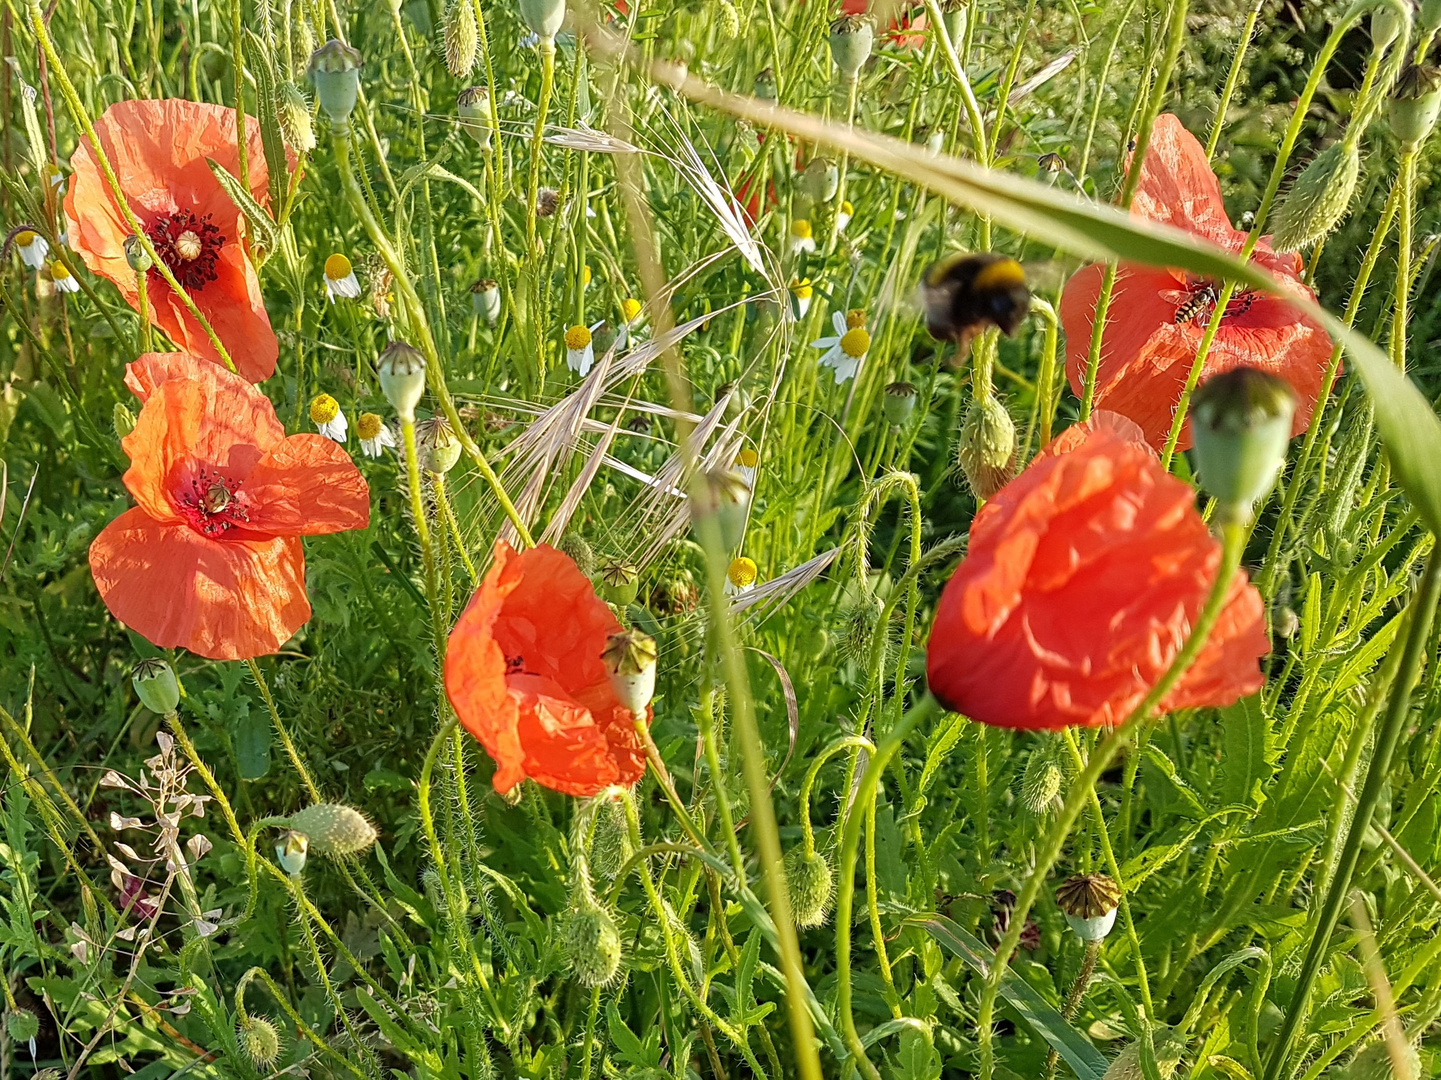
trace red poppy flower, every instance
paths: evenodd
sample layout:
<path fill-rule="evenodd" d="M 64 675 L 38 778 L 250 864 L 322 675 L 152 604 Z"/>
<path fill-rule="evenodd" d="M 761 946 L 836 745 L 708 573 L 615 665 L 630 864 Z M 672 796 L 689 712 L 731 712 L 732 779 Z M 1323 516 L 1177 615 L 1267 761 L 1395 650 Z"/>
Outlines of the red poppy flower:
<path fill-rule="evenodd" d="M 1131 422 L 1106 413 L 1064 432 L 975 516 L 967 555 L 943 591 L 928 647 L 927 668 L 932 693 L 954 710 L 989 725 L 1027 729 L 1113 725 L 1123 720 L 1167 670 L 1199 614 L 1223 555 L 1196 509 L 1193 489 L 1166 472 Z M 1261 597 L 1242 572 L 1236 573 L 1222 614 L 1197 660 L 1161 703 L 1162 709 L 1227 705 L 1262 687 L 1258 659 L 1268 651 Z"/>
<path fill-rule="evenodd" d="M 1123 263 L 1118 271 L 1104 329 L 1094 402 L 1134 420 L 1154 446 L 1165 442 L 1220 288 L 1214 283 L 1179 271 Z M 1320 395 L 1333 343 L 1322 327 L 1286 301 L 1268 294 L 1246 290 L 1233 295 L 1209 351 L 1200 381 L 1245 364 L 1285 378 L 1299 395 L 1293 433 L 1305 431 Z M 1232 253 L 1240 252 L 1247 234 L 1232 228 L 1204 149 L 1171 113 L 1157 117 L 1131 213 L 1185 229 Z M 1066 334 L 1067 373 L 1074 394 L 1083 396 L 1094 316 L 1105 267 L 1092 264 L 1071 277 L 1064 290 L 1059 310 Z M 1276 253 L 1263 237 L 1251 259 L 1298 296 L 1314 300 L 1314 293 L 1300 281 L 1302 262 L 1296 253 Z M 1188 422 L 1178 445 L 1183 449 L 1191 445 Z"/>
<path fill-rule="evenodd" d="M 919 49 L 926 43 L 927 15 L 919 11 L 900 10 L 892 19 L 884 36 L 885 40 L 901 49 Z M 843 0 L 840 11 L 844 15 L 865 15 L 872 6 L 872 0 Z"/>
<path fill-rule="evenodd" d="M 126 382 L 144 403 L 134 428 L 122 443 L 132 462 L 123 479 L 138 505 L 120 515 L 91 543 L 89 564 L 103 601 L 118 620 L 159 647 L 182 647 L 211 659 L 239 659 L 274 653 L 310 618 L 300 537 L 367 527 L 369 519 L 369 488 L 342 447 L 315 433 L 286 436 L 269 400 L 243 379 L 212 363 L 186 354 L 145 354 L 128 366 Z"/>
<path fill-rule="evenodd" d="M 122 101 L 108 108 L 94 126 L 132 210 L 162 259 L 214 329 L 243 377 L 255 383 L 274 372 L 279 348 L 265 308 L 257 275 L 248 257 L 243 215 L 212 173 L 206 159 L 212 159 L 236 176 L 239 172 L 234 111 L 230 108 L 181 100 Z M 112 281 L 138 310 L 138 291 L 122 245 L 131 231 L 87 141 L 82 140 L 71 161 L 75 173 L 64 200 L 70 244 L 92 271 Z M 154 267 L 149 272 L 147 295 L 151 322 L 166 332 L 185 352 L 219 362 L 209 337 Z M 262 207 L 269 203 L 268 175 L 258 121 L 247 116 L 247 153 L 251 194 Z"/>
<path fill-rule="evenodd" d="M 503 541 L 496 544 L 493 564 L 450 635 L 444 671 L 447 695 L 460 721 L 484 746 L 496 763 L 493 786 L 503 794 L 527 777 L 548 788 L 572 795 L 591 796 L 611 785 L 631 785 L 641 777 L 646 762 L 629 712 L 618 703 L 601 659 L 607 637 L 622 628 L 608 606 L 596 596 L 591 583 L 568 556 L 544 544 L 517 554 Z"/>

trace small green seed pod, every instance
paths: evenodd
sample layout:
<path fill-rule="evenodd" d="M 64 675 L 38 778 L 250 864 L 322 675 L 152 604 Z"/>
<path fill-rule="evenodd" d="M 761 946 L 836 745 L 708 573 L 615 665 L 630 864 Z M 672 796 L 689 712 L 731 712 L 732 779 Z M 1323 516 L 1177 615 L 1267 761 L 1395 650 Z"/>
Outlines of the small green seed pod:
<path fill-rule="evenodd" d="M 644 719 L 654 693 L 658 654 L 657 644 L 653 637 L 639 630 L 629 629 L 609 635 L 601 658 L 617 700 L 637 719 Z"/>
<path fill-rule="evenodd" d="M 6 1020 L 6 1030 L 9 1037 L 13 1042 L 21 1044 L 30 1044 L 38 1037 L 40 1030 L 39 1020 L 33 1011 L 25 1008 L 18 1008 L 8 1013 Z"/>
<path fill-rule="evenodd" d="M 457 97 L 457 110 L 460 128 L 473 139 L 482 151 L 489 151 L 492 141 L 492 130 L 489 113 L 489 93 L 486 87 L 477 85 L 464 89 Z"/>
<path fill-rule="evenodd" d="M 884 388 L 883 411 L 886 420 L 894 427 L 899 428 L 904 426 L 914 412 L 918 396 L 917 389 L 911 382 L 897 381 L 889 384 Z"/>
<path fill-rule="evenodd" d="M 477 316 L 493 327 L 498 320 L 501 312 L 502 298 L 498 283 L 492 279 L 480 279 L 471 288 L 473 310 Z"/>
<path fill-rule="evenodd" d="M 117 438 L 124 439 L 133 430 L 136 423 L 136 415 L 122 402 L 116 402 L 112 410 L 112 426 Z"/>
<path fill-rule="evenodd" d="M 959 48 L 963 43 L 966 34 L 968 21 L 968 0 L 942 0 L 941 7 L 945 29 L 954 47 Z"/>
<path fill-rule="evenodd" d="M 1251 367 L 1240 367 L 1208 379 L 1194 394 L 1192 412 L 1195 459 L 1202 486 L 1219 501 L 1217 513 L 1221 521 L 1247 521 L 1255 502 L 1269 491 L 1285 460 L 1297 398 L 1288 381 Z"/>
<path fill-rule="evenodd" d="M 1014 423 L 1005 407 L 993 396 L 972 402 L 962 426 L 957 448 L 957 461 L 969 485 L 979 499 L 990 499 L 1011 479 L 1016 448 L 1016 436 Z"/>
<path fill-rule="evenodd" d="M 874 40 L 874 31 L 865 16 L 843 15 L 832 23 L 828 40 L 833 60 L 845 78 L 854 80 L 871 53 Z"/>
<path fill-rule="evenodd" d="M 691 498 L 692 529 L 701 530 L 711 521 L 718 526 L 723 548 L 727 551 L 732 551 L 741 544 L 751 497 L 751 487 L 739 473 L 729 469 L 714 468 L 698 477 Z"/>
<path fill-rule="evenodd" d="M 1055 899 L 1073 931 L 1081 940 L 1089 943 L 1101 941 L 1107 936 L 1114 925 L 1116 914 L 1122 895 L 1118 884 L 1106 874 L 1093 873 L 1073 876 L 1061 884 L 1056 891 Z"/>
<path fill-rule="evenodd" d="M 377 838 L 376 828 L 357 810 L 344 804 L 320 803 L 307 807 L 291 816 L 289 824 L 292 830 L 302 833 L 308 838 L 308 848 L 323 857 L 342 858 L 362 854 L 374 844 Z"/>
<path fill-rule="evenodd" d="M 804 848 L 795 848 L 785 857 L 785 869 L 793 916 L 797 927 L 805 928 L 821 926 L 827 921 L 834 892 L 834 875 L 828 861 L 815 850 L 807 853 Z"/>
<path fill-rule="evenodd" d="M 445 417 L 437 415 L 422 421 L 416 426 L 417 448 L 421 465 L 426 471 L 438 475 L 445 475 L 457 464 L 461 455 L 462 445 L 448 421 Z"/>
<path fill-rule="evenodd" d="M 1393 131 L 1403 144 L 1413 148 L 1425 141 L 1434 129 L 1441 107 L 1441 70 L 1432 65 L 1409 65 L 1398 78 L 1392 96 L 1388 102 L 1388 118 Z"/>
<path fill-rule="evenodd" d="M 564 0 L 519 0 L 519 7 L 522 18 L 530 31 L 538 36 L 543 42 L 548 41 L 553 42 L 565 19 L 566 7 Z"/>
<path fill-rule="evenodd" d="M 128 266 L 139 275 L 147 272 L 153 267 L 153 261 L 138 236 L 132 234 L 126 237 L 123 243 L 123 247 Z"/>
<path fill-rule="evenodd" d="M 639 571 L 635 566 L 621 559 L 612 559 L 601 565 L 601 593 L 606 600 L 619 607 L 624 607 L 634 602 L 638 594 L 638 581 Z"/>
<path fill-rule="evenodd" d="M 348 122 L 358 98 L 360 70 L 362 63 L 361 53 L 336 39 L 331 39 L 312 54 L 309 66 L 309 74 L 321 106 L 336 127 L 344 127 Z"/>
<path fill-rule="evenodd" d="M 1163 1080 L 1167 1080 L 1176 1073 L 1186 1049 L 1186 1039 L 1173 1031 L 1163 1027 L 1157 1027 L 1152 1034 L 1158 1074 Z M 1103 1080 L 1143 1080 L 1144 1074 L 1141 1058 L 1141 1045 L 1139 1040 L 1128 1044 L 1112 1062 L 1103 1076 Z"/>
<path fill-rule="evenodd" d="M 180 698 L 178 681 L 172 667 L 160 658 L 144 658 L 135 665 L 132 675 L 132 683 L 138 696 L 147 709 L 162 716 L 168 716 L 177 710 Z"/>
<path fill-rule="evenodd" d="M 1273 244 L 1277 251 L 1294 251 L 1318 241 L 1331 232 L 1346 215 L 1355 190 L 1360 170 L 1359 149 L 1354 145 L 1343 141 L 1334 144 L 1316 156 L 1295 180 L 1277 212 Z"/>

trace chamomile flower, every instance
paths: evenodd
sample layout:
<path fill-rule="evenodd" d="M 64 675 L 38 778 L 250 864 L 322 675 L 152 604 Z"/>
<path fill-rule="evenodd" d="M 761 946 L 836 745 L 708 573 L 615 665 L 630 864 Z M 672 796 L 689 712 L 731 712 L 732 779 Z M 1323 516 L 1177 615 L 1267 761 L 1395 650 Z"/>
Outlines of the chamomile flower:
<path fill-rule="evenodd" d="M 57 291 L 64 293 L 76 293 L 80 291 L 79 283 L 62 262 L 56 260 L 49 264 L 50 276 Z"/>
<path fill-rule="evenodd" d="M 618 353 L 626 348 L 631 330 L 636 327 L 643 317 L 643 308 L 640 301 L 632 297 L 626 297 L 622 302 L 621 307 L 622 319 L 618 328 L 613 346 L 614 350 Z"/>
<path fill-rule="evenodd" d="M 732 470 L 737 474 L 742 477 L 749 488 L 754 489 L 754 480 L 758 465 L 758 455 L 755 449 L 747 446 L 742 448 L 738 453 L 732 466 Z"/>
<path fill-rule="evenodd" d="M 31 230 L 22 230 L 15 235 L 14 242 L 17 251 L 25 265 L 33 270 L 38 270 L 43 266 L 45 258 L 49 250 L 48 242 L 37 233 Z"/>
<path fill-rule="evenodd" d="M 813 297 L 813 285 L 809 277 L 801 279 L 793 279 L 789 287 L 793 300 L 793 311 L 797 320 L 804 319 L 810 308 Z"/>
<path fill-rule="evenodd" d="M 321 393 L 312 400 L 309 411 L 310 419 L 315 423 L 320 434 L 342 444 L 347 440 L 348 422 L 335 398 L 327 393 Z"/>
<path fill-rule="evenodd" d="M 727 571 L 727 578 L 724 588 L 725 595 L 740 596 L 754 588 L 758 575 L 758 566 L 750 557 L 740 556 L 731 562 Z"/>
<path fill-rule="evenodd" d="M 332 304 L 337 296 L 348 299 L 358 298 L 361 288 L 350 261 L 346 255 L 337 252 L 327 258 L 324 265 L 324 273 L 327 295 Z"/>
<path fill-rule="evenodd" d="M 378 414 L 366 412 L 360 415 L 357 421 L 357 434 L 360 440 L 362 452 L 368 457 L 377 458 L 382 456 L 386 448 L 393 448 L 397 446 L 397 441 L 393 432 Z"/>
<path fill-rule="evenodd" d="M 835 334 L 813 341 L 812 346 L 824 350 L 819 362 L 823 366 L 833 368 L 836 383 L 854 379 L 864 361 L 870 345 L 870 336 L 864 325 L 865 313 L 857 309 L 845 314 L 834 312 L 831 320 Z"/>
<path fill-rule="evenodd" d="M 848 200 L 843 200 L 837 212 L 837 226 L 838 230 L 844 230 L 853 218 L 855 213 L 853 204 Z"/>
<path fill-rule="evenodd" d="M 578 324 L 568 329 L 565 335 L 568 367 L 583 378 L 588 374 L 594 362 L 593 333 L 603 325 L 603 319 L 588 328 Z"/>
<path fill-rule="evenodd" d="M 811 223 L 808 219 L 796 219 L 791 223 L 788 240 L 788 247 L 791 254 L 797 254 L 803 252 L 813 253 L 817 250 Z"/>

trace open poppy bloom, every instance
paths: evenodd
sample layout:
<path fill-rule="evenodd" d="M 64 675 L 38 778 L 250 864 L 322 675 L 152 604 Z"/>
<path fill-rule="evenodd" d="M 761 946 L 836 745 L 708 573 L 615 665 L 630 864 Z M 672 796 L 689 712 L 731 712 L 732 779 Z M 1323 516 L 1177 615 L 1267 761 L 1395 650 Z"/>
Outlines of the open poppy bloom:
<path fill-rule="evenodd" d="M 642 775 L 646 761 L 630 715 L 615 696 L 602 659 L 608 636 L 623 629 L 607 605 L 595 595 L 591 582 L 565 554 L 545 544 L 519 553 L 502 541 L 495 544 L 493 564 L 450 635 L 444 669 L 446 691 L 461 723 L 482 743 L 496 763 L 493 786 L 504 794 L 525 778 L 566 794 L 589 797 L 612 785 L 633 785 Z"/>
<path fill-rule="evenodd" d="M 971 527 L 969 552 L 943 590 L 928 648 L 927 669 L 931 692 L 955 711 L 992 726 L 1043 730 L 1120 724 L 1161 678 L 1190 634 L 1219 568 L 1223 552 L 1196 510 L 1194 489 L 1168 474 L 1133 423 L 1103 412 L 1060 435 L 978 512 Z M 1226 605 L 1198 658 L 1161 702 L 1161 710 L 1230 704 L 1263 686 L 1258 660 L 1268 651 L 1261 596 L 1240 571 L 1231 584 Z"/>
<path fill-rule="evenodd" d="M 1189 373 L 1222 288 L 1219 284 L 1178 271 L 1123 263 L 1119 267 L 1106 318 L 1094 397 L 1096 406 L 1122 414 L 1137 423 L 1153 446 L 1165 443 Z M 1228 303 L 1198 382 L 1245 364 L 1285 378 L 1299 396 L 1292 433 L 1305 431 L 1320 395 L 1333 343 L 1322 327 L 1285 300 L 1265 293 L 1239 289 Z M 1162 114 L 1156 120 L 1131 213 L 1184 229 L 1232 253 L 1240 252 L 1247 234 L 1232 228 L 1204 149 L 1173 114 Z M 1078 271 L 1065 286 L 1059 311 L 1066 335 L 1067 372 L 1073 393 L 1081 397 L 1089 359 L 1095 308 L 1106 268 L 1093 264 Z M 1302 262 L 1298 254 L 1275 252 L 1263 237 L 1251 259 L 1298 296 L 1314 300 L 1314 293 L 1301 282 Z M 1178 444 L 1183 450 L 1191 445 L 1188 423 Z"/>
<path fill-rule="evenodd" d="M 121 443 L 132 462 L 123 479 L 138 505 L 120 515 L 92 543 L 89 554 L 95 583 L 110 612 L 121 622 L 160 648 L 182 647 L 210 659 L 243 659 L 276 652 L 309 618 L 301 537 L 367 527 L 369 519 L 369 487 L 342 447 L 316 433 L 287 436 L 269 400 L 246 381 L 215 364 L 186 354 L 144 354 L 127 368 L 126 383 L 144 403 L 133 430 Z"/>
<path fill-rule="evenodd" d="M 255 271 L 247 254 L 244 218 L 206 163 L 209 157 L 237 177 L 239 173 L 234 109 L 175 99 L 122 101 L 109 107 L 94 126 L 132 210 L 163 261 L 214 329 L 242 376 L 256 383 L 274 372 L 278 350 Z M 134 273 L 126 259 L 124 242 L 131 232 L 88 142 L 82 139 L 72 158 L 74 176 L 65 197 L 69 242 L 91 271 L 111 280 L 134 308 L 139 306 Z M 154 267 L 150 268 L 147 284 L 150 320 L 189 354 L 220 362 L 207 334 Z M 251 195 L 263 207 L 269 203 L 268 173 L 258 121 L 247 116 L 247 154 Z"/>

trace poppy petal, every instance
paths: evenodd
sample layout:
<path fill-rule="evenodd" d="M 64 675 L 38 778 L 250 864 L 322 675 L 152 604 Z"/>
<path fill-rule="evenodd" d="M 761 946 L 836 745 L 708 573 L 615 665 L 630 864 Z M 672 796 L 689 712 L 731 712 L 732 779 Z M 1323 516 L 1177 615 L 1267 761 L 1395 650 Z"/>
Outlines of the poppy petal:
<path fill-rule="evenodd" d="M 368 484 L 342 446 L 318 434 L 298 434 L 274 444 L 247 475 L 244 488 L 250 502 L 248 527 L 277 536 L 318 535 L 368 527 L 370 504 Z"/>
<path fill-rule="evenodd" d="M 304 558 L 300 540 L 287 538 L 241 541 L 213 541 L 188 528 L 163 525 L 137 507 L 125 512 L 102 531 L 90 547 L 90 564 L 97 587 L 108 609 L 122 623 L 160 648 L 182 648 L 214 660 L 234 660 L 275 653 L 309 619 L 311 612 L 305 592 Z"/>
<path fill-rule="evenodd" d="M 143 404 L 160 384 L 171 380 L 182 379 L 208 381 L 217 387 L 240 393 L 258 393 L 249 381 L 221 366 L 187 353 L 144 353 L 126 366 L 125 385 Z M 283 437 L 283 428 L 279 428 L 277 420 L 278 437 Z"/>
<path fill-rule="evenodd" d="M 1149 140 L 1141 178 L 1132 203 L 1132 212 L 1154 221 L 1164 222 L 1192 232 L 1211 230 L 1233 231 L 1224 206 L 1219 183 L 1203 147 L 1174 114 L 1164 113 L 1157 117 Z"/>
<path fill-rule="evenodd" d="M 278 343 L 265 308 L 258 278 L 245 253 L 238 245 L 228 244 L 221 251 L 216 266 L 217 278 L 203 288 L 190 291 L 191 299 L 225 346 L 239 375 L 251 382 L 262 381 L 274 373 L 278 355 Z M 204 329 L 181 300 L 164 282 L 150 291 L 152 323 L 167 333 L 182 350 L 223 366 L 220 356 Z"/>

